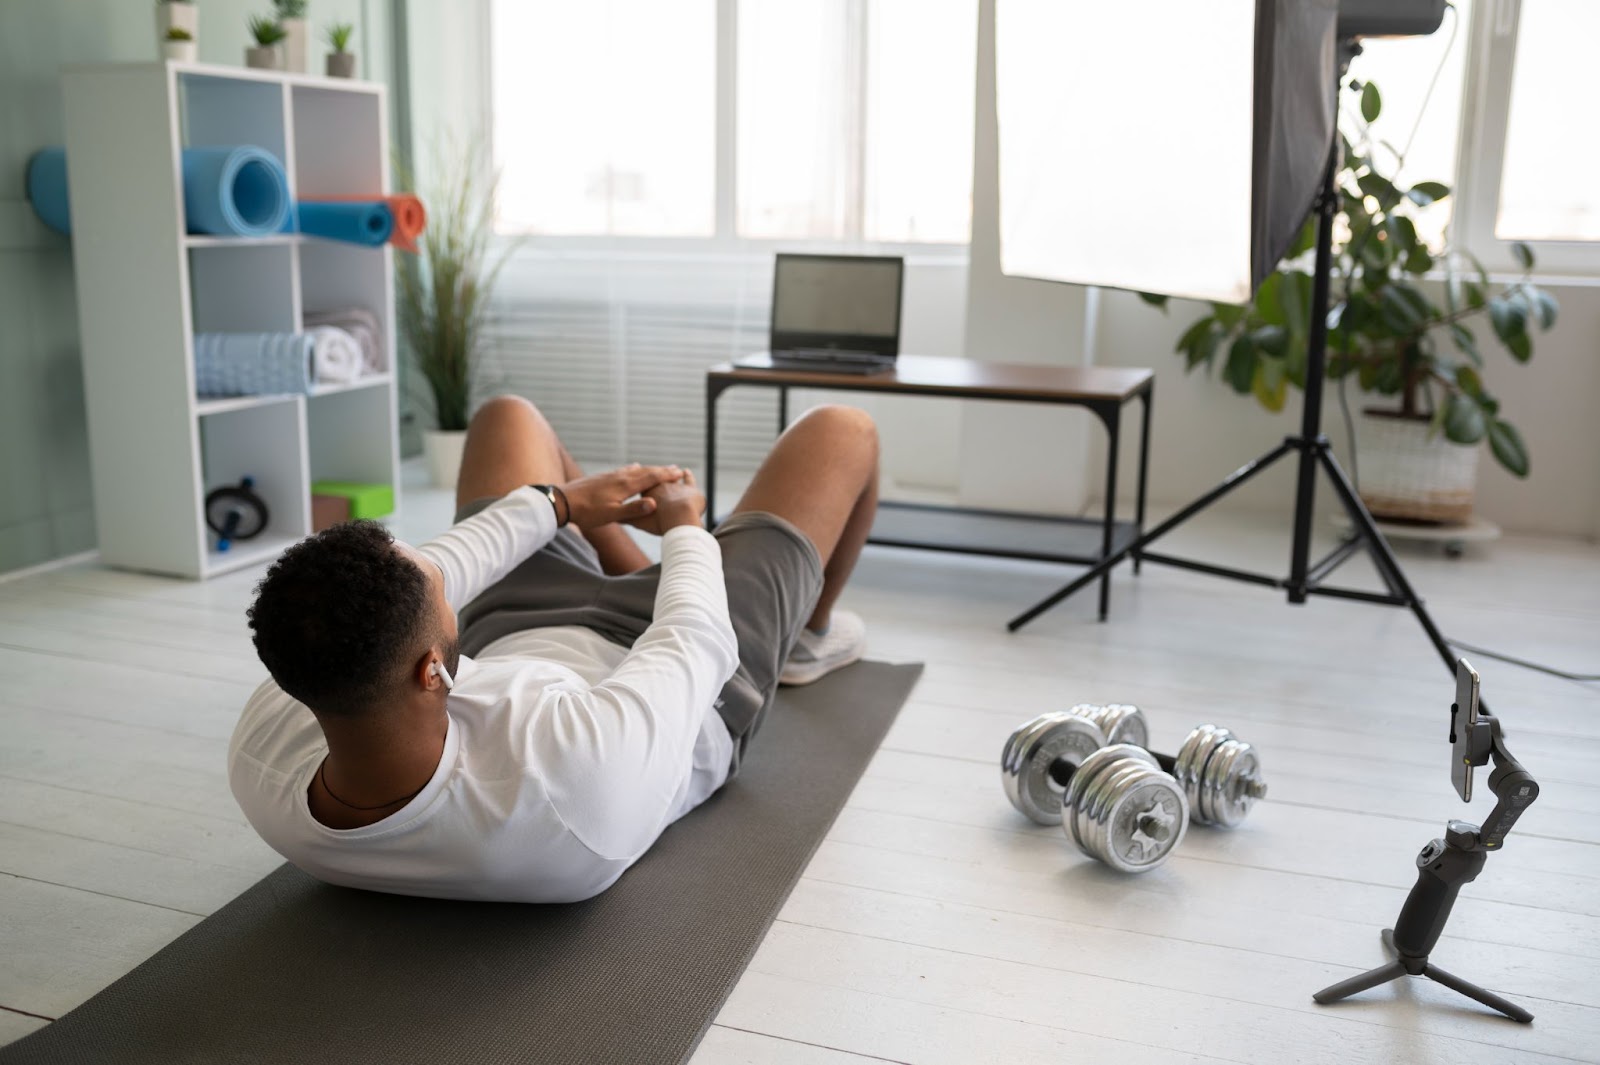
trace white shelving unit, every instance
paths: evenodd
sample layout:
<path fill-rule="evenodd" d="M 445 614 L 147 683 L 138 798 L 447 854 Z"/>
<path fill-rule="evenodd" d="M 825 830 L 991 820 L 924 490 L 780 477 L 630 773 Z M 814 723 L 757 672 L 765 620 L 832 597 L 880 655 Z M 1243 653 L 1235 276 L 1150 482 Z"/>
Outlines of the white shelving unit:
<path fill-rule="evenodd" d="M 392 252 L 289 234 L 247 239 L 189 234 L 185 230 L 180 163 L 183 147 L 259 145 L 284 162 L 293 199 L 384 194 L 389 189 L 386 99 L 383 85 L 183 62 L 70 66 L 63 77 L 74 251 L 100 556 L 109 565 L 200 579 L 267 560 L 310 532 L 310 484 L 321 479 L 389 484 L 399 492 Z M 371 311 L 383 326 L 384 369 L 348 385 L 316 387 L 311 394 L 201 399 L 195 395 L 193 341 L 196 332 L 299 331 L 306 314 L 355 306 Z M 267 532 L 221 553 L 204 522 L 203 501 L 208 491 L 249 475 L 270 510 Z"/>

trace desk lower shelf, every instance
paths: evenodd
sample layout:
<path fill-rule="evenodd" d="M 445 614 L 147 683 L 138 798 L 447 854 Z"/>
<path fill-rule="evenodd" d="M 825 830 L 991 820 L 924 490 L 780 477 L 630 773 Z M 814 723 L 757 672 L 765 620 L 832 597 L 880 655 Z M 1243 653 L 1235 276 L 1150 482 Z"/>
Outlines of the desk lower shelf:
<path fill-rule="evenodd" d="M 1041 515 L 885 501 L 881 503 L 869 542 L 883 545 L 1052 562 L 1092 564 L 1100 560 L 1104 522 L 1100 519 Z M 1132 541 L 1138 533 L 1133 522 L 1116 522 L 1113 527 L 1113 553 Z"/>

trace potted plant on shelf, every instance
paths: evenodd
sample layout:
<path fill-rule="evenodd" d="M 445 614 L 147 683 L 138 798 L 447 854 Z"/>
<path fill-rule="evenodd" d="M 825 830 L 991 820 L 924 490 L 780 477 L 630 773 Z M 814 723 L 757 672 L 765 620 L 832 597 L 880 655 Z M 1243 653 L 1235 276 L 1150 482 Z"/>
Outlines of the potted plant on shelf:
<path fill-rule="evenodd" d="M 186 0 L 158 0 L 156 7 L 156 24 L 158 41 L 161 43 L 165 54 L 166 42 L 175 38 L 169 37 L 169 32 L 174 29 L 179 29 L 188 33 L 191 42 L 198 37 L 198 11 L 195 4 Z"/>
<path fill-rule="evenodd" d="M 168 29 L 162 43 L 163 57 L 168 60 L 187 61 L 194 61 L 196 57 L 196 43 L 190 31 L 174 25 Z"/>
<path fill-rule="evenodd" d="M 436 428 L 424 432 L 424 453 L 434 485 L 452 489 L 456 481 L 481 355 L 492 287 L 511 249 L 496 253 L 491 250 L 498 173 L 481 164 L 480 150 L 436 151 L 435 179 L 427 183 L 428 222 L 415 256 L 407 256 L 398 269 L 400 326 L 423 386 L 417 390 L 432 409 Z M 417 184 L 402 172 L 402 184 L 410 189 Z"/>
<path fill-rule="evenodd" d="M 356 56 L 347 49 L 353 35 L 354 25 L 350 23 L 335 23 L 326 30 L 328 43 L 335 49 L 326 56 L 326 74 L 331 77 L 354 78 L 356 69 Z"/>
<path fill-rule="evenodd" d="M 305 17 L 307 0 L 273 0 L 276 18 L 283 31 L 284 69 L 293 72 L 307 73 L 308 31 Z"/>
<path fill-rule="evenodd" d="M 1534 329 L 1547 330 L 1556 322 L 1557 300 L 1532 282 L 1533 255 L 1525 244 L 1512 246 L 1524 272 L 1518 280 L 1495 287 L 1476 258 L 1465 252 L 1431 248 L 1419 235 L 1412 214 L 1451 195 L 1447 185 L 1427 180 L 1402 189 L 1391 179 L 1402 161 L 1394 149 L 1372 138 L 1371 125 L 1382 109 L 1377 86 L 1352 80 L 1348 87 L 1361 99 L 1354 140 L 1342 135 L 1343 158 L 1337 181 L 1341 208 L 1335 222 L 1327 374 L 1343 388 L 1352 378 L 1363 392 L 1398 399 L 1398 406 L 1368 406 L 1356 434 L 1360 495 L 1375 516 L 1395 520 L 1461 523 L 1471 517 L 1479 443 L 1486 439 L 1497 462 L 1519 477 L 1528 475 L 1530 460 L 1520 432 L 1503 415 L 1483 379 L 1484 353 L 1478 332 L 1486 320 L 1494 340 L 1519 364 L 1530 361 Z M 1189 369 L 1222 365 L 1222 377 L 1237 393 L 1253 395 L 1268 411 L 1282 410 L 1290 387 L 1304 388 L 1312 279 L 1305 259 L 1315 240 L 1315 216 L 1311 217 L 1278 268 L 1243 306 L 1216 303 L 1180 336 L 1175 347 Z M 1140 294 L 1148 302 L 1165 308 L 1166 297 Z M 1436 284 L 1423 280 L 1437 271 Z"/>
<path fill-rule="evenodd" d="M 246 65 L 251 68 L 275 70 L 281 70 L 283 55 L 281 45 L 285 35 L 283 29 L 276 19 L 264 16 L 254 16 L 249 22 L 250 33 L 257 44 L 246 49 Z"/>

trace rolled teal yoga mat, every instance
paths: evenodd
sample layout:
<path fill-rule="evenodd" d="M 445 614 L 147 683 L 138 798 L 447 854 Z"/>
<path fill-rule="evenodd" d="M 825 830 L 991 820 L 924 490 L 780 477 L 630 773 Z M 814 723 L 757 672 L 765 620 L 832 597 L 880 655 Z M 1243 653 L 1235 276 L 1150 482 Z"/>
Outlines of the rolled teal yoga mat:
<path fill-rule="evenodd" d="M 393 214 L 388 204 L 382 201 L 364 202 L 337 202 L 301 201 L 295 204 L 300 233 L 373 247 L 381 246 L 389 240 L 394 224 Z"/>
<path fill-rule="evenodd" d="M 183 149 L 182 171 L 186 225 L 188 232 L 230 236 L 262 236 L 282 231 L 289 216 L 290 203 L 287 180 L 282 164 L 268 151 L 252 146 Z M 37 216 L 47 226 L 63 234 L 71 231 L 66 154 L 62 147 L 47 147 L 33 154 L 27 169 L 27 194 Z"/>
<path fill-rule="evenodd" d="M 197 395 L 204 397 L 290 393 L 310 393 L 314 378 L 313 359 L 314 338 L 308 333 L 200 333 L 195 336 L 195 385 Z"/>

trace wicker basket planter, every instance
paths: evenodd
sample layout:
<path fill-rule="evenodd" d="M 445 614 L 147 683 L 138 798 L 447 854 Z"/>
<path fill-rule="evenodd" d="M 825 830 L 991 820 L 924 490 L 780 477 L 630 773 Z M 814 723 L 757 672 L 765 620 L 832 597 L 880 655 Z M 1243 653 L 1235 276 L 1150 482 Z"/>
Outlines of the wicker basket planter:
<path fill-rule="evenodd" d="M 1430 419 L 1405 416 L 1395 412 L 1364 410 L 1358 429 L 1359 445 L 1360 496 L 1374 515 L 1381 519 L 1461 524 L 1472 517 L 1479 447 L 1452 443 L 1440 433 L 1430 431 Z"/>

